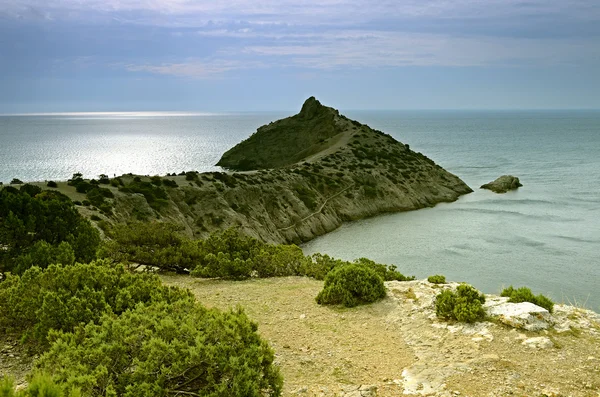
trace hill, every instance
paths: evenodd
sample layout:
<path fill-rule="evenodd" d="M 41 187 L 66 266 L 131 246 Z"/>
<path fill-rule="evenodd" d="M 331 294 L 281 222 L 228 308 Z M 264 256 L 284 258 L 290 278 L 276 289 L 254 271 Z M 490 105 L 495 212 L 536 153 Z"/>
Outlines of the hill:
<path fill-rule="evenodd" d="M 262 127 L 251 137 L 228 151 L 219 163 L 232 168 L 255 169 L 242 172 L 185 173 L 163 177 L 125 175 L 109 180 L 105 177 L 100 187 L 106 190 L 94 190 L 84 193 L 91 181 L 80 182 L 85 189 L 59 182 L 57 189 L 81 204 L 80 211 L 92 220 L 112 223 L 133 220 L 155 220 L 172 222 L 181 226 L 189 236 L 202 238 L 214 231 L 236 226 L 247 234 L 267 242 L 303 242 L 336 229 L 344 222 L 391 212 L 414 210 L 456 200 L 459 196 L 473 191 L 464 182 L 426 157 L 386 134 L 339 114 L 337 110 L 321 105 L 315 98 L 308 98 L 299 114 Z"/>
<path fill-rule="evenodd" d="M 300 161 L 311 155 L 325 150 L 337 141 L 339 137 L 344 131 L 344 125 L 341 121 L 338 111 L 332 108 L 326 107 L 313 97 L 309 97 L 305 102 L 299 114 L 260 127 L 257 132 L 225 153 L 216 165 L 233 170 L 244 171 L 259 169 L 276 168 L 290 165 Z"/>

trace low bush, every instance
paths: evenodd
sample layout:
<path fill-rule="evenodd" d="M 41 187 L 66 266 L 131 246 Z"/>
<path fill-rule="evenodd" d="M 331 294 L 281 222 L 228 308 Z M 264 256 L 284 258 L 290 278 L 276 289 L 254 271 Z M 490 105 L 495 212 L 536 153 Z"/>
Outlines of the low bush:
<path fill-rule="evenodd" d="M 46 346 L 49 330 L 72 331 L 76 325 L 89 322 L 98 323 L 103 313 L 119 314 L 134 307 L 139 303 L 162 301 L 170 302 L 190 296 L 189 292 L 163 286 L 157 276 L 146 274 L 131 274 L 121 265 L 113 265 L 106 261 L 98 261 L 87 264 L 77 264 L 72 266 L 52 265 L 45 270 L 38 267 L 31 267 L 21 276 L 10 275 L 0 285 L 0 329 L 9 330 L 22 333 L 25 339 Z"/>
<path fill-rule="evenodd" d="M 139 193 L 143 195 L 151 208 L 157 211 L 168 205 L 168 194 L 162 187 L 156 186 L 149 182 L 144 182 L 137 176 L 131 183 L 123 187 L 120 187 L 119 190 L 124 193 Z"/>
<path fill-rule="evenodd" d="M 446 283 L 446 279 L 445 276 L 441 275 L 433 275 L 428 277 L 428 282 L 436 284 L 444 284 Z"/>
<path fill-rule="evenodd" d="M 546 309 L 551 313 L 553 312 L 554 302 L 547 297 L 541 294 L 535 296 L 530 289 L 526 287 L 522 287 L 514 289 L 512 285 L 504 289 L 501 293 L 501 297 L 509 297 L 509 302 L 517 303 L 524 302 L 529 302 Z"/>
<path fill-rule="evenodd" d="M 396 269 L 394 265 L 389 265 L 379 264 L 373 261 L 366 258 L 360 258 L 354 261 L 354 263 L 360 265 L 365 266 L 373 270 L 385 281 L 408 281 L 416 279 L 414 276 L 405 276 Z"/>
<path fill-rule="evenodd" d="M 110 183 L 110 179 L 109 179 L 108 175 L 104 174 L 100 174 L 99 177 L 98 182 L 101 184 L 108 184 Z"/>
<path fill-rule="evenodd" d="M 185 273 L 192 269 L 201 261 L 202 257 L 197 242 L 189 239 L 180 233 L 181 228 L 173 224 L 158 222 L 133 222 L 126 224 L 116 224 L 104 230 L 109 239 L 105 240 L 99 250 L 98 257 L 107 258 L 115 262 L 126 263 L 133 263 L 155 267 L 180 273 Z"/>
<path fill-rule="evenodd" d="M 21 180 L 17 178 L 13 178 L 10 183 L 11 185 L 16 184 L 23 184 L 23 180 L 22 182 Z"/>
<path fill-rule="evenodd" d="M 147 305 L 141 304 L 117 317 L 106 313 L 99 324 L 90 323 L 83 327 L 77 327 L 74 333 L 51 332 L 53 345 L 37 362 L 37 369 L 53 374 L 53 380 L 65 388 L 79 388 L 83 395 L 94 397 L 115 396 L 127 397 L 181 395 L 225 397 L 259 397 L 280 395 L 283 381 L 274 363 L 274 351 L 257 335 L 257 325 L 249 320 L 241 309 L 225 312 L 205 308 L 188 299 L 169 304 L 162 302 Z"/>
<path fill-rule="evenodd" d="M 34 375 L 28 383 L 27 387 L 18 391 L 16 390 L 16 386 L 14 380 L 8 377 L 0 378 L 0 397 L 81 397 L 81 393 L 79 389 L 75 388 L 68 391 L 69 392 L 64 392 L 62 387 L 52 380 L 52 378 L 48 375 L 39 373 Z"/>
<path fill-rule="evenodd" d="M 154 184 L 156 186 L 161 186 L 163 184 L 162 180 L 160 176 L 156 175 L 157 176 L 152 176 L 150 179 L 152 184 Z"/>
<path fill-rule="evenodd" d="M 163 179 L 162 182 L 163 185 L 167 187 L 173 188 L 178 187 L 178 185 L 176 181 L 167 179 Z"/>
<path fill-rule="evenodd" d="M 484 295 L 479 293 L 476 289 L 466 284 L 462 284 L 457 287 L 456 292 L 450 290 L 446 290 L 437 295 L 435 302 L 436 311 L 436 315 L 441 318 L 448 320 L 455 320 L 461 322 L 466 322 L 470 323 L 481 320 L 485 317 L 485 311 L 482 304 L 486 302 Z"/>
<path fill-rule="evenodd" d="M 365 266 L 354 264 L 349 264 L 335 268 L 326 275 L 323 290 L 317 295 L 316 300 L 318 304 L 341 304 L 347 307 L 353 307 L 362 304 L 371 303 L 380 300 L 386 296 L 386 292 L 383 280 L 375 271 Z"/>
<path fill-rule="evenodd" d="M 57 188 L 58 186 L 56 182 L 54 181 L 48 181 L 46 185 L 48 187 L 53 188 Z"/>

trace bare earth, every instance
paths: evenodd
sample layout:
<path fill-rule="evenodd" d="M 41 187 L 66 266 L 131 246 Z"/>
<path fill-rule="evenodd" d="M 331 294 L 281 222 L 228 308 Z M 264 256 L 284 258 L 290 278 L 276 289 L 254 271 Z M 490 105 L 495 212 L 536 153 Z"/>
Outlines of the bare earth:
<path fill-rule="evenodd" d="M 478 323 L 473 325 L 450 324 L 436 320 L 432 302 L 438 287 L 423 281 L 386 283 L 389 291 L 387 298 L 376 304 L 350 309 L 318 306 L 314 299 L 322 287 L 322 282 L 302 277 L 259 279 L 237 282 L 194 279 L 186 276 L 162 276 L 164 283 L 191 289 L 200 302 L 206 306 L 224 309 L 241 305 L 252 319 L 258 323 L 260 334 L 270 342 L 285 380 L 284 395 L 321 396 L 398 396 L 407 394 L 437 396 L 600 396 L 600 327 L 596 313 L 557 304 L 554 317 L 568 328 L 565 332 L 550 331 L 528 332 L 489 322 Z M 366 385 L 377 387 L 369 391 Z M 363 391 L 356 390 L 363 385 Z"/>

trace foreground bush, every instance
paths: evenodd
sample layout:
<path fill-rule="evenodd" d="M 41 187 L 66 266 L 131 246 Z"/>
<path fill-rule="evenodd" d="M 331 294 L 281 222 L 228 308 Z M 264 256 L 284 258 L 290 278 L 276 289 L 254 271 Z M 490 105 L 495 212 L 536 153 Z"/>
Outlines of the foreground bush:
<path fill-rule="evenodd" d="M 100 236 L 98 232 L 89 222 L 81 216 L 70 199 L 66 196 L 56 191 L 42 191 L 39 187 L 31 185 L 23 185 L 20 191 L 11 186 L 0 190 L 0 248 L 0 271 L 22 272 L 39 258 L 49 258 L 53 256 L 59 256 L 64 257 L 64 252 L 71 250 L 78 262 L 88 262 L 95 259 L 97 248 L 100 242 Z"/>
<path fill-rule="evenodd" d="M 26 389 L 19 390 L 18 393 L 15 389 L 15 383 L 13 379 L 6 377 L 0 379 L 0 397 L 80 397 L 82 393 L 77 389 L 73 389 L 65 393 L 61 387 L 52 380 L 50 376 L 43 374 L 36 374 L 30 381 Z"/>
<path fill-rule="evenodd" d="M 72 266 L 51 265 L 45 270 L 38 267 L 32 267 L 21 276 L 10 276 L 0 284 L 0 331 L 7 330 L 23 333 L 26 339 L 38 342 L 44 347 L 47 343 L 47 336 L 50 330 L 71 331 L 77 325 L 90 322 L 98 323 L 103 313 L 119 314 L 134 307 L 139 303 L 158 302 L 172 302 L 190 296 L 190 292 L 163 286 L 157 276 L 146 274 L 131 274 L 121 265 L 113 265 L 107 262 L 100 261 L 88 264 L 76 264 Z"/>
<path fill-rule="evenodd" d="M 51 338 L 54 343 L 48 352 L 41 357 L 37 364 L 37 369 L 53 374 L 53 379 L 67 389 L 75 387 L 81 389 L 83 396 L 122 396 L 127 397 L 180 395 L 226 397 L 234 396 L 245 397 L 279 396 L 282 388 L 282 379 L 273 363 L 274 353 L 256 333 L 257 328 L 240 309 L 229 312 L 220 312 L 214 309 L 207 309 L 188 299 L 169 304 L 162 302 L 149 305 L 140 304 L 134 309 L 116 317 L 106 313 L 98 325 L 92 323 L 76 329 L 74 333 L 51 332 Z"/>
<path fill-rule="evenodd" d="M 361 266 L 367 267 L 374 271 L 385 281 L 390 281 L 394 280 L 401 281 L 415 280 L 415 276 L 405 276 L 397 270 L 394 266 L 390 265 L 379 264 L 366 258 L 359 258 L 352 262 L 345 261 L 333 258 L 325 254 L 316 253 L 315 252 L 307 263 L 303 264 L 299 275 L 302 275 L 314 278 L 318 280 L 323 280 L 329 272 L 335 268 L 348 265 L 352 263 Z"/>
<path fill-rule="evenodd" d="M 435 302 L 436 311 L 436 315 L 441 318 L 448 320 L 452 319 L 461 322 L 466 322 L 470 323 L 481 320 L 485 317 L 485 311 L 482 306 L 485 301 L 484 295 L 479 293 L 476 289 L 466 284 L 462 284 L 457 287 L 456 292 L 450 290 L 446 290 L 437 295 Z"/>
<path fill-rule="evenodd" d="M 519 303 L 522 302 L 529 302 L 546 309 L 551 313 L 553 312 L 554 301 L 541 294 L 534 296 L 530 289 L 526 287 L 521 287 L 515 290 L 512 285 L 504 289 L 501 293 L 501 297 L 510 297 L 509 302 Z"/>
<path fill-rule="evenodd" d="M 445 276 L 441 275 L 433 275 L 428 277 L 428 282 L 436 284 L 442 284 L 446 283 L 446 279 Z"/>
<path fill-rule="evenodd" d="M 385 297 L 386 292 L 383 280 L 375 271 L 365 266 L 352 264 L 336 267 L 326 275 L 323 290 L 317 295 L 316 300 L 318 304 L 342 304 L 347 307 L 353 307 L 361 304 L 372 303 Z"/>
<path fill-rule="evenodd" d="M 134 263 L 182 273 L 186 273 L 197 265 L 202 258 L 197 243 L 181 234 L 181 228 L 173 224 L 158 222 L 134 222 L 126 224 L 117 224 L 104 230 L 109 240 L 104 241 L 97 255 L 102 258 L 108 258 L 116 262 L 127 263 Z"/>

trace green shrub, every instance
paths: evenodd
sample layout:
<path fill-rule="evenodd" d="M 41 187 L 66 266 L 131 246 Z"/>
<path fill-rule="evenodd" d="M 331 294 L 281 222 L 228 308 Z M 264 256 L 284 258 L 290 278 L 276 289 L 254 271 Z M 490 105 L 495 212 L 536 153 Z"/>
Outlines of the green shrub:
<path fill-rule="evenodd" d="M 81 392 L 76 388 L 64 393 L 62 387 L 56 384 L 49 375 L 37 373 L 30 380 L 27 388 L 16 391 L 14 380 L 8 377 L 0 378 L 0 397 L 81 397 Z"/>
<path fill-rule="evenodd" d="M 56 247 L 63 242 L 69 243 L 75 255 L 76 260 L 82 262 L 88 262 L 95 259 L 97 248 L 100 242 L 99 232 L 85 219 L 79 213 L 70 199 L 66 196 L 56 191 L 46 190 L 36 194 L 32 197 L 27 191 L 20 191 L 11 187 L 0 190 L 0 239 L 2 247 L 0 251 L 0 270 L 13 271 L 16 263 L 24 263 L 19 258 L 29 255 L 36 250 L 35 244 L 42 241 Z"/>
<path fill-rule="evenodd" d="M 185 172 L 185 179 L 188 181 L 193 181 L 197 179 L 198 177 L 198 173 L 194 171 L 187 171 L 189 172 Z"/>
<path fill-rule="evenodd" d="M 21 180 L 17 178 L 13 178 L 10 183 L 11 185 L 16 184 L 23 184 L 23 180 L 22 182 Z"/>
<path fill-rule="evenodd" d="M 158 222 L 133 222 L 126 224 L 116 224 L 104 231 L 109 239 L 105 240 L 99 250 L 98 256 L 102 258 L 108 258 L 115 262 L 126 263 L 135 263 L 183 273 L 194 268 L 202 258 L 198 243 L 187 238 L 180 233 L 181 228 L 173 224 Z"/>
<path fill-rule="evenodd" d="M 133 182 L 125 186 L 119 188 L 119 191 L 126 193 L 139 193 L 143 195 L 151 208 L 157 211 L 164 207 L 168 204 L 168 194 L 164 188 L 156 186 L 149 182 L 142 182 L 140 178 L 136 177 Z"/>
<path fill-rule="evenodd" d="M 77 324 L 92 322 L 97 323 L 104 312 L 118 314 L 134 307 L 140 302 L 171 301 L 188 297 L 190 293 L 172 288 L 163 287 L 158 277 L 150 274 L 131 274 L 121 265 L 113 265 L 106 261 L 100 261 L 87 264 L 77 264 L 72 266 L 52 265 L 44 270 L 38 267 L 32 267 L 21 276 L 9 276 L 0 285 L 0 329 L 22 332 L 26 339 L 45 345 L 49 330 L 71 331 Z"/>
<path fill-rule="evenodd" d="M 98 182 L 101 184 L 109 184 L 110 182 L 110 181 L 109 177 L 105 174 L 101 174 L 100 173 Z"/>
<path fill-rule="evenodd" d="M 19 189 L 19 191 L 27 194 L 33 197 L 42 192 L 42 190 L 39 186 L 28 184 L 23 184 Z"/>
<path fill-rule="evenodd" d="M 318 253 L 312 255 L 311 260 L 302 264 L 302 266 L 299 271 L 299 275 L 312 277 L 318 280 L 323 280 L 328 273 L 336 267 L 354 264 L 366 267 L 374 271 L 385 281 L 390 281 L 394 280 L 401 281 L 415 280 L 415 276 L 405 276 L 397 270 L 394 266 L 390 265 L 379 264 L 366 258 L 359 258 L 352 262 L 345 261 L 337 259 Z"/>
<path fill-rule="evenodd" d="M 173 188 L 178 187 L 178 185 L 176 181 L 167 179 L 163 179 L 162 182 L 163 185 L 167 187 Z"/>
<path fill-rule="evenodd" d="M 385 297 L 386 293 L 382 278 L 373 270 L 367 267 L 355 264 L 350 264 L 337 267 L 327 274 L 325 281 L 323 290 L 317 295 L 316 300 L 318 304 L 342 304 L 347 307 L 353 307 L 362 304 L 371 303 L 379 300 Z"/>
<path fill-rule="evenodd" d="M 52 188 L 57 188 L 58 186 L 56 182 L 54 181 L 48 181 L 46 186 Z"/>
<path fill-rule="evenodd" d="M 445 276 L 441 275 L 433 275 L 428 277 L 428 282 L 436 284 L 444 284 L 446 283 L 446 279 Z"/>
<path fill-rule="evenodd" d="M 416 279 L 414 276 L 405 276 L 396 269 L 393 265 L 389 265 L 379 264 L 373 261 L 366 258 L 360 258 L 354 261 L 354 263 L 360 265 L 365 266 L 373 270 L 385 281 L 408 281 Z"/>
<path fill-rule="evenodd" d="M 179 395 L 229 397 L 249 397 L 280 396 L 283 382 L 278 369 L 273 363 L 275 355 L 266 342 L 258 337 L 256 324 L 250 321 L 241 309 L 225 312 L 204 308 L 190 299 L 168 304 L 161 302 L 149 305 L 141 304 L 117 317 L 106 314 L 98 325 L 92 323 L 76 329 L 74 333 L 52 332 L 53 346 L 38 361 L 37 368 L 53 374 L 53 380 L 67 388 L 78 387 L 84 395 L 93 397 L 116 396 L 130 397 Z"/>
<path fill-rule="evenodd" d="M 448 320 L 452 319 L 461 322 L 466 322 L 470 323 L 481 320 L 485 317 L 485 311 L 482 304 L 486 302 L 484 295 L 479 293 L 476 289 L 466 284 L 462 284 L 457 287 L 456 292 L 450 290 L 446 290 L 437 295 L 435 302 L 436 310 L 436 315 L 441 318 Z"/>
<path fill-rule="evenodd" d="M 162 180 L 160 176 L 156 175 L 157 176 L 152 176 L 150 179 L 152 184 L 156 185 L 157 186 L 161 186 L 163 184 Z"/>
<path fill-rule="evenodd" d="M 512 285 L 504 289 L 501 293 L 501 297 L 510 297 L 509 302 L 517 303 L 524 302 L 529 302 L 546 309 L 551 313 L 553 312 L 554 302 L 547 297 L 541 294 L 534 296 L 532 292 L 529 288 L 525 287 L 521 287 L 515 290 Z"/>

